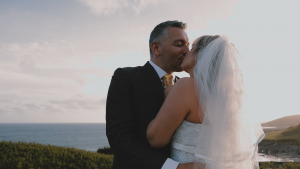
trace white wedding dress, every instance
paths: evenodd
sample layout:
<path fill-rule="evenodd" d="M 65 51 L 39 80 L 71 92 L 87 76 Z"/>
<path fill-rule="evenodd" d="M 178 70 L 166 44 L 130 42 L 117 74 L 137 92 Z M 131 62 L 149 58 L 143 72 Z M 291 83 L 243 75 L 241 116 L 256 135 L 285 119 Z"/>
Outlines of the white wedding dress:
<path fill-rule="evenodd" d="M 228 40 L 227 36 L 221 36 L 208 44 L 202 51 L 198 52 L 194 70 L 195 91 L 203 113 L 199 114 L 199 119 L 202 115 L 203 119 L 202 124 L 191 123 L 185 120 L 182 123 L 175 132 L 172 138 L 171 158 L 181 163 L 196 162 L 205 164 L 205 169 L 255 169 L 260 168 L 257 161 L 258 151 L 258 144 L 265 136 L 260 123 L 255 122 L 248 111 L 243 106 L 245 94 L 243 87 L 243 78 L 239 63 L 240 58 L 236 48 Z"/>
<path fill-rule="evenodd" d="M 204 163 L 204 159 L 203 161 L 196 160 L 195 156 L 194 155 L 198 140 L 201 126 L 203 124 L 197 123 L 192 123 L 185 120 L 184 120 L 180 126 L 177 129 L 174 134 L 172 138 L 171 157 L 172 159 L 181 163 L 185 163 L 198 161 L 199 162 Z"/>

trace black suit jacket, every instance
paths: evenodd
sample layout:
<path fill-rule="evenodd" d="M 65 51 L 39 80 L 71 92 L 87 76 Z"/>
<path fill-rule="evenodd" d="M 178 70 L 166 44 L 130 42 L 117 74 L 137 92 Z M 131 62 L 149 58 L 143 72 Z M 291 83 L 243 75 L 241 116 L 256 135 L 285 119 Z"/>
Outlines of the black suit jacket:
<path fill-rule="evenodd" d="M 149 124 L 156 116 L 160 109 L 164 101 L 164 94 L 161 82 L 154 68 L 153 68 L 148 61 L 143 67 L 135 67 L 119 68 L 115 71 L 111 81 L 108 93 L 106 107 L 106 134 L 110 145 L 114 154 L 113 169 L 160 169 L 170 154 L 170 144 L 162 148 L 158 149 L 151 148 L 146 137 L 146 131 Z"/>

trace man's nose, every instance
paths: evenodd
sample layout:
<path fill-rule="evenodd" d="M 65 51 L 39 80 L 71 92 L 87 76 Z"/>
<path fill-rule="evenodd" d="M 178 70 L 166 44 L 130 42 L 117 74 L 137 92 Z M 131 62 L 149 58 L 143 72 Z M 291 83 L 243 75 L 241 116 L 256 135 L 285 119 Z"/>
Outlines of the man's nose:
<path fill-rule="evenodd" d="M 183 52 L 184 50 L 184 53 L 187 53 L 189 50 L 189 45 L 185 45 L 184 48 Z"/>

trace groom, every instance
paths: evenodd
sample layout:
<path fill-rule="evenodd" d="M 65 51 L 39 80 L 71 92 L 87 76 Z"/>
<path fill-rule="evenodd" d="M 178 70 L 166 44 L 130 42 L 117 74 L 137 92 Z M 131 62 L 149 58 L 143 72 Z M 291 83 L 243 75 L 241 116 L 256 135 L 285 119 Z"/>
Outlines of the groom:
<path fill-rule="evenodd" d="M 161 80 L 165 74 L 170 74 L 182 71 L 180 66 L 185 55 L 189 50 L 189 45 L 187 33 L 185 32 L 186 24 L 178 21 L 168 21 L 158 24 L 151 33 L 149 42 L 150 52 L 150 60 L 144 66 L 119 68 L 115 71 L 111 81 L 107 97 L 106 114 L 106 134 L 110 145 L 114 153 L 113 169 L 190 169 L 194 168 L 194 163 L 181 164 L 169 158 L 170 154 L 170 144 L 162 148 L 156 149 L 150 147 L 146 137 L 146 131 L 149 124 L 155 117 L 159 111 L 164 101 L 164 91 Z M 179 78 L 175 77 L 175 82 Z"/>

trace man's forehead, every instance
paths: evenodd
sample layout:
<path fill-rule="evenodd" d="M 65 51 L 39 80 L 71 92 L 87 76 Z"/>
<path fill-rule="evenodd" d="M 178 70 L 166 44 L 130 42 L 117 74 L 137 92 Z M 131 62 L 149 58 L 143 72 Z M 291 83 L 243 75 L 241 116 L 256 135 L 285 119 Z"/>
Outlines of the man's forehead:
<path fill-rule="evenodd" d="M 174 41 L 178 41 L 178 40 L 182 41 L 183 40 L 188 42 L 189 41 L 187 33 L 183 30 L 185 29 L 170 27 L 172 28 L 168 28 L 168 33 L 169 37 L 168 38 L 172 39 Z"/>
<path fill-rule="evenodd" d="M 178 41 L 182 41 L 189 42 L 189 41 L 188 37 L 184 38 L 181 38 L 173 39 L 174 42 Z"/>

